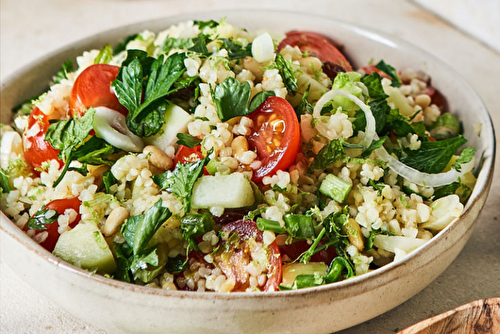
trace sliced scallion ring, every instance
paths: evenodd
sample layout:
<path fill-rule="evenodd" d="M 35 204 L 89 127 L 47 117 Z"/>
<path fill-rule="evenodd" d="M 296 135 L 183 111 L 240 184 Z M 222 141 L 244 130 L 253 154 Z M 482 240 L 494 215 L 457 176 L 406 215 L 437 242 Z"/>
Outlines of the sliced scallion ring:
<path fill-rule="evenodd" d="M 126 125 L 125 116 L 115 110 L 105 107 L 95 107 L 96 112 L 94 116 L 93 127 L 97 137 L 101 138 L 110 144 L 120 149 L 130 152 L 141 152 L 144 147 L 143 139 L 139 137 L 131 132 Z"/>
<path fill-rule="evenodd" d="M 275 50 L 273 41 L 271 36 L 266 32 L 265 32 L 254 39 L 252 43 L 252 50 L 251 48 L 253 58 L 259 62 L 264 62 L 273 60 L 274 56 L 274 52 Z"/>
<path fill-rule="evenodd" d="M 376 131 L 375 133 L 376 126 L 374 117 L 369 106 L 352 94 L 344 90 L 334 89 L 326 93 L 319 99 L 314 108 L 313 113 L 314 118 L 316 118 L 321 121 L 321 111 L 324 105 L 334 98 L 338 96 L 342 96 L 349 99 L 353 102 L 364 112 L 366 120 L 365 136 L 360 144 L 365 148 L 369 147 L 376 136 Z M 328 138 L 327 133 L 326 135 L 325 130 L 320 126 L 316 128 L 320 134 Z"/>

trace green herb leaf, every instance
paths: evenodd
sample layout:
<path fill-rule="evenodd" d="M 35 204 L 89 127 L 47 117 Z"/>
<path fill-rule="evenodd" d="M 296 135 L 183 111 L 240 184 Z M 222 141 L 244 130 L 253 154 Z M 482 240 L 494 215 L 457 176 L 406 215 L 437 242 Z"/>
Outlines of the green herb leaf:
<path fill-rule="evenodd" d="M 219 24 L 218 22 L 213 20 L 203 21 L 199 21 L 195 20 L 194 23 L 194 25 L 198 25 L 199 29 L 202 30 L 207 27 L 212 28 L 214 28 L 218 26 Z"/>
<path fill-rule="evenodd" d="M 234 39 L 230 39 L 224 38 L 223 40 L 222 38 L 223 44 L 223 48 L 227 50 L 228 52 L 228 56 L 229 60 L 241 59 L 246 57 L 248 56 L 252 56 L 251 47 L 252 49 L 252 43 L 248 43 L 247 45 L 243 45 L 235 40 Z"/>
<path fill-rule="evenodd" d="M 245 81 L 241 83 L 236 79 L 228 76 L 222 83 L 217 84 L 212 93 L 213 100 L 219 117 L 221 121 L 225 122 L 235 117 L 245 116 L 253 112 L 257 108 L 270 96 L 274 96 L 274 92 L 270 91 L 264 91 L 257 94 L 249 105 L 251 93 L 251 89 L 249 83 Z"/>
<path fill-rule="evenodd" d="M 156 134 L 161 128 L 165 121 L 164 116 L 166 109 L 166 101 L 163 99 L 172 92 L 171 88 L 176 81 L 180 78 L 185 71 L 184 60 L 186 56 L 184 53 L 177 53 L 170 56 L 164 61 L 164 56 L 162 55 L 152 63 L 150 72 L 146 73 L 148 77 L 144 96 L 144 102 L 142 102 L 143 72 L 141 61 L 137 57 L 124 67 L 112 85 L 115 89 L 119 102 L 129 110 L 126 120 L 128 128 L 135 134 L 142 137 L 147 137 Z"/>
<path fill-rule="evenodd" d="M 208 213 L 200 214 L 191 213 L 184 216 L 181 220 L 181 225 L 182 235 L 184 239 L 188 241 L 190 248 L 195 250 L 200 251 L 200 250 L 196 242 L 195 237 L 200 236 L 212 230 L 215 223 L 211 214 Z"/>
<path fill-rule="evenodd" d="M 9 178 L 6 171 L 2 168 L 0 168 L 0 192 L 3 193 L 7 193 L 11 191 L 12 189 L 10 183 Z"/>
<path fill-rule="evenodd" d="M 182 201 L 186 212 L 190 212 L 191 202 L 191 195 L 194 185 L 198 178 L 202 175 L 204 166 L 208 163 L 209 159 L 208 157 L 210 153 L 203 159 L 196 162 L 184 164 L 178 163 L 173 171 L 166 171 L 165 173 L 152 176 L 153 181 L 163 190 L 165 190 L 175 195 L 178 199 Z"/>
<path fill-rule="evenodd" d="M 456 169 L 459 172 L 461 172 L 461 165 L 464 164 L 469 163 L 474 157 L 476 150 L 475 148 L 470 147 L 466 147 L 461 153 L 454 164 L 453 163 L 452 168 Z"/>
<path fill-rule="evenodd" d="M 314 238 L 315 232 L 312 217 L 311 215 L 291 214 L 287 214 L 283 216 L 285 224 L 287 233 L 293 237 L 299 239 L 303 239 Z"/>
<path fill-rule="evenodd" d="M 324 277 L 322 276 L 318 273 L 313 273 L 315 274 L 303 274 L 297 275 L 291 288 L 293 290 L 311 287 L 318 286 L 324 284 Z"/>
<path fill-rule="evenodd" d="M 376 68 L 382 71 L 388 75 L 392 78 L 392 81 L 391 86 L 396 87 L 400 87 L 402 83 L 401 82 L 400 78 L 398 77 L 397 72 L 394 67 L 385 63 L 382 59 L 380 62 L 375 65 Z"/>
<path fill-rule="evenodd" d="M 386 99 L 388 97 L 385 93 L 381 82 L 381 78 L 379 74 L 377 72 L 373 72 L 373 73 L 369 75 L 365 75 L 361 80 L 362 83 L 367 87 L 370 98 L 374 100 L 380 99 L 382 98 Z"/>
<path fill-rule="evenodd" d="M 182 145 L 187 147 L 192 148 L 201 144 L 201 140 L 189 134 L 182 133 L 178 133 L 177 136 L 178 139 L 176 143 L 179 145 Z"/>
<path fill-rule="evenodd" d="M 282 53 L 277 52 L 276 55 L 275 63 L 278 70 L 288 91 L 294 93 L 298 88 L 297 80 L 293 74 L 293 72 L 291 64 L 286 61 L 281 54 Z"/>
<path fill-rule="evenodd" d="M 453 194 L 455 194 L 458 189 L 461 185 L 461 183 L 459 182 L 453 182 L 453 183 L 440 187 L 436 189 L 433 195 L 433 200 L 436 200 L 443 197 Z"/>
<path fill-rule="evenodd" d="M 165 269 L 171 274 L 177 274 L 182 272 L 188 268 L 188 262 L 179 255 L 178 256 L 171 258 L 169 258 L 166 264 Z"/>
<path fill-rule="evenodd" d="M 299 122 L 301 118 L 300 116 L 304 114 L 312 114 L 314 109 L 312 105 L 308 101 L 309 91 L 311 87 L 309 83 L 308 87 L 304 93 L 302 97 L 301 101 L 296 109 L 296 112 Z"/>
<path fill-rule="evenodd" d="M 100 51 L 98 55 L 94 60 L 94 64 L 109 64 L 111 61 L 113 57 L 113 50 L 110 44 L 106 44 Z"/>
<path fill-rule="evenodd" d="M 109 158 L 109 156 L 115 153 L 119 149 L 116 149 L 111 145 L 102 139 L 95 136 L 92 136 L 89 140 L 85 142 L 74 150 L 71 155 L 71 159 L 92 165 L 114 164 L 115 160 Z"/>
<path fill-rule="evenodd" d="M 47 230 L 46 225 L 52 224 L 58 220 L 59 214 L 58 212 L 52 209 L 40 209 L 32 216 L 34 217 L 29 218 L 27 225 L 28 228 L 34 230 Z"/>
<path fill-rule="evenodd" d="M 417 150 L 405 150 L 407 157 L 401 157 L 400 161 L 405 164 L 422 172 L 429 173 L 441 173 L 449 162 L 451 158 L 459 148 L 468 141 L 462 136 L 460 135 L 454 138 L 440 141 L 431 142 L 433 141 L 422 142 L 421 147 Z"/>
<path fill-rule="evenodd" d="M 281 234 L 285 231 L 278 221 L 266 219 L 259 217 L 256 221 L 257 226 L 259 230 L 264 231 L 271 231 L 275 233 Z"/>
<path fill-rule="evenodd" d="M 372 179 L 369 179 L 368 184 L 370 186 L 374 188 L 374 190 L 376 190 L 378 194 L 378 196 L 381 196 L 382 194 L 383 189 L 385 188 L 385 184 L 382 182 L 376 182 Z"/>
<path fill-rule="evenodd" d="M 345 156 L 345 152 L 343 146 L 343 139 L 333 139 L 330 143 L 324 146 L 318 153 L 315 157 L 310 167 L 310 170 L 320 169 L 324 169 L 329 166 L 343 158 Z"/>
<path fill-rule="evenodd" d="M 129 218 L 126 224 L 122 228 L 122 234 L 129 245 L 132 249 L 134 254 L 137 255 L 141 254 L 145 249 L 152 237 L 165 221 L 172 215 L 168 208 L 162 206 L 162 201 L 160 198 L 154 205 L 143 214 L 135 216 Z"/>
<path fill-rule="evenodd" d="M 368 158 L 374 150 L 378 149 L 378 148 L 382 147 L 387 138 L 380 138 L 382 139 L 372 141 L 372 142 L 369 147 L 364 150 L 360 157 L 364 159 Z"/>
<path fill-rule="evenodd" d="M 403 185 L 402 188 L 403 192 L 409 196 L 412 194 L 415 194 L 419 196 L 424 200 L 429 200 L 429 198 L 421 194 L 416 191 L 413 190 L 409 187 L 405 185 Z"/>
<path fill-rule="evenodd" d="M 58 71 L 53 80 L 55 84 L 59 84 L 64 79 L 68 79 L 67 74 L 73 71 L 73 63 L 71 59 L 68 59 L 63 63 L 62 68 Z"/>
<path fill-rule="evenodd" d="M 111 186 L 118 183 L 118 181 L 114 176 L 111 171 L 112 170 L 109 170 L 103 173 L 103 180 L 101 186 L 104 187 L 106 195 L 111 193 L 110 187 L 111 189 Z"/>

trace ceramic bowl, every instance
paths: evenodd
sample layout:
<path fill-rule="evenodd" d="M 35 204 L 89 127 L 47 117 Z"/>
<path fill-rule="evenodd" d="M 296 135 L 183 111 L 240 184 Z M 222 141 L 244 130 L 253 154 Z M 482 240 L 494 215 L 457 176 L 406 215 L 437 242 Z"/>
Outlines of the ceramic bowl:
<path fill-rule="evenodd" d="M 450 109 L 464 122 L 465 136 L 477 150 L 478 180 L 462 216 L 422 247 L 405 258 L 362 276 L 334 284 L 300 290 L 268 293 L 197 293 L 182 291 L 167 291 L 133 285 L 91 274 L 61 261 L 35 243 L 2 214 L 0 227 L 2 259 L 35 289 L 73 315 L 112 333 L 124 332 L 135 333 L 302 333 L 329 333 L 355 325 L 377 316 L 406 301 L 425 287 L 446 269 L 459 253 L 469 238 L 475 221 L 485 201 L 492 178 L 495 147 L 494 132 L 488 112 L 479 97 L 463 79 L 445 64 L 428 53 L 394 37 L 325 18 L 294 13 L 246 10 L 238 11 L 202 13 L 172 17 L 136 24 L 105 32 L 70 45 L 27 66 L 7 79 L 2 86 L 1 114 L 3 122 L 7 122 L 12 106 L 45 90 L 49 80 L 65 60 L 75 57 L 85 50 L 98 47 L 144 29 L 158 31 L 176 23 L 191 19 L 204 20 L 226 17 L 229 22 L 251 30 L 268 29 L 272 31 L 285 32 L 296 29 L 321 32 L 344 44 L 346 53 L 355 65 L 362 66 L 372 59 L 382 59 L 398 68 L 422 69 L 431 75 L 433 84 L 447 97 Z M 481 137 L 475 136 L 471 128 L 474 122 L 482 122 Z"/>

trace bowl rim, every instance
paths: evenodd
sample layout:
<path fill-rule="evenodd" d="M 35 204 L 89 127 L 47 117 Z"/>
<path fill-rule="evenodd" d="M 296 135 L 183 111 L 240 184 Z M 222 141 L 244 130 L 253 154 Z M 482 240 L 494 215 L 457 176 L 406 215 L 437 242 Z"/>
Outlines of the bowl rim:
<path fill-rule="evenodd" d="M 0 210 L 0 231 L 7 234 L 25 247 L 53 265 L 71 273 L 88 278 L 99 284 L 103 284 L 113 289 L 118 289 L 150 296 L 158 296 L 174 298 L 186 298 L 227 300 L 238 299 L 253 299 L 262 297 L 269 298 L 297 297 L 362 285 L 406 265 L 406 263 L 426 252 L 426 250 L 447 237 L 465 217 L 471 214 L 472 208 L 476 206 L 480 198 L 488 193 L 493 175 L 496 150 L 495 133 L 492 120 L 484 102 L 474 88 L 458 72 L 436 56 L 426 50 L 392 34 L 363 26 L 328 17 L 324 15 L 272 9 L 229 9 L 231 10 L 200 11 L 160 17 L 155 19 L 141 21 L 101 31 L 96 34 L 79 39 L 54 50 L 18 69 L 2 80 L 0 92 L 17 81 L 24 74 L 36 67 L 41 63 L 78 45 L 91 43 L 98 36 L 116 33 L 126 28 L 146 26 L 156 24 L 160 21 L 168 19 L 179 23 L 195 19 L 196 15 L 203 16 L 224 17 L 229 14 L 273 12 L 277 14 L 295 15 L 325 20 L 344 29 L 350 30 L 372 40 L 377 36 L 379 43 L 416 50 L 458 78 L 481 108 L 480 112 L 487 114 L 488 124 L 482 124 L 482 129 L 491 131 L 493 142 L 485 150 L 486 155 L 483 160 L 480 174 L 487 174 L 480 185 L 476 184 L 461 216 L 452 221 L 448 226 L 423 245 L 400 260 L 392 262 L 380 268 L 356 277 L 342 281 L 319 286 L 295 290 L 266 292 L 262 294 L 257 293 L 235 292 L 228 293 L 157 289 L 107 278 L 72 265 L 58 258 L 42 247 L 22 231 L 22 230 Z M 469 229 L 473 228 L 472 224 Z"/>

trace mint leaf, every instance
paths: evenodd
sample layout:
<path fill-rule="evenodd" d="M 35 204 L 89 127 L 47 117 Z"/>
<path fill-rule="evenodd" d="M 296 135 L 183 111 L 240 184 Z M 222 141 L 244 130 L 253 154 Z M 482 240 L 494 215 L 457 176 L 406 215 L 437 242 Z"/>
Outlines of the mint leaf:
<path fill-rule="evenodd" d="M 297 80 L 293 74 L 292 66 L 284 59 L 282 55 L 278 52 L 276 55 L 275 63 L 278 70 L 288 91 L 294 93 L 298 88 Z"/>
<path fill-rule="evenodd" d="M 274 91 L 262 91 L 258 93 L 254 96 L 254 97 L 250 103 L 249 108 L 249 113 L 251 113 L 257 109 L 262 103 L 264 103 L 267 98 L 271 96 L 275 96 L 275 95 Z"/>
<path fill-rule="evenodd" d="M 460 155 L 452 166 L 452 168 L 456 169 L 459 172 L 461 172 L 461 165 L 464 164 L 469 163 L 473 158 L 475 154 L 476 150 L 476 149 L 471 147 L 467 147 L 462 151 Z"/>
<path fill-rule="evenodd" d="M 115 148 L 102 139 L 95 136 L 92 136 L 89 140 L 85 142 L 74 150 L 71 155 L 72 159 L 75 160 L 92 165 L 112 164 L 116 161 L 108 157 L 120 150 Z"/>
<path fill-rule="evenodd" d="M 52 209 L 40 209 L 28 220 L 27 227 L 34 230 L 45 230 L 47 229 L 46 225 L 52 224 L 58 220 L 59 214 L 58 212 Z"/>
<path fill-rule="evenodd" d="M 110 187 L 111 189 L 111 186 L 117 183 L 118 183 L 118 181 L 114 176 L 111 171 L 112 170 L 109 170 L 103 173 L 103 180 L 101 186 L 101 188 L 104 187 L 106 195 L 111 193 Z M 102 189 L 99 190 L 102 191 Z"/>
<path fill-rule="evenodd" d="M 429 173 L 441 173 L 449 162 L 451 158 L 459 148 L 468 141 L 462 136 L 460 135 L 454 138 L 440 141 L 431 142 L 433 141 L 422 142 L 421 147 L 417 150 L 413 150 L 405 149 L 407 156 L 401 157 L 400 161 L 405 164 L 422 172 Z"/>
<path fill-rule="evenodd" d="M 100 51 L 98 55 L 94 60 L 94 64 L 109 64 L 113 57 L 113 50 L 110 44 L 106 44 Z"/>
<path fill-rule="evenodd" d="M 314 158 L 314 159 L 309 169 L 311 170 L 320 169 L 324 169 L 339 160 L 346 155 L 343 146 L 343 139 L 333 139 L 331 142 L 323 147 Z"/>
<path fill-rule="evenodd" d="M 398 77 L 396 69 L 390 65 L 389 65 L 382 60 L 380 62 L 375 65 L 375 67 L 388 75 L 392 78 L 392 81 L 391 86 L 396 87 L 400 87 L 402 83 L 401 82 L 400 78 Z"/>
<path fill-rule="evenodd" d="M 182 133 L 178 133 L 177 136 L 178 139 L 176 143 L 179 145 L 181 145 L 185 146 L 189 148 L 192 148 L 201 144 L 201 140 L 189 134 Z"/>
<path fill-rule="evenodd" d="M 383 146 L 383 145 L 387 138 L 380 138 L 382 139 L 372 141 L 372 142 L 369 147 L 364 150 L 360 157 L 360 158 L 365 159 L 369 157 L 373 151 Z"/>

